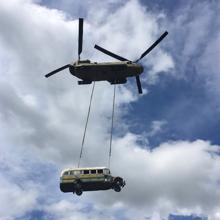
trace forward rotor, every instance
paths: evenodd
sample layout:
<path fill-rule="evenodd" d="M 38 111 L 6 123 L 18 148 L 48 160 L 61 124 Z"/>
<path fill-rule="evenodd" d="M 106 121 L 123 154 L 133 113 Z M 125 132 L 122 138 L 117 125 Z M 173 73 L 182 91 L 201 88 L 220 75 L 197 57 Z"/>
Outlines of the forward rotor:
<path fill-rule="evenodd" d="M 80 55 L 82 51 L 83 45 L 83 18 L 79 18 L 79 25 L 78 40 L 78 61 L 80 61 Z M 66 65 L 61 67 L 55 70 L 54 70 L 44 76 L 47 78 L 65 69 L 70 67 L 72 65 L 68 64 Z"/>

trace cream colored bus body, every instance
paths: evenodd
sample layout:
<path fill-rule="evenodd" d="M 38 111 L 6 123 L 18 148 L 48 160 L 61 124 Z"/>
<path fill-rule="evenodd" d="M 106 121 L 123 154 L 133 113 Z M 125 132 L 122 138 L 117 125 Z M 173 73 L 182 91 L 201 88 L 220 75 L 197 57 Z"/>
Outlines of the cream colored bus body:
<path fill-rule="evenodd" d="M 91 167 L 87 168 L 70 168 L 66 169 L 61 172 L 60 183 L 60 187 L 61 191 L 66 192 L 76 192 L 77 195 L 81 195 L 83 191 L 91 191 L 104 190 L 113 189 L 118 192 L 121 190 L 121 187 L 124 187 L 125 183 L 121 177 L 115 177 L 111 176 L 110 170 L 108 168 L 104 167 Z"/>

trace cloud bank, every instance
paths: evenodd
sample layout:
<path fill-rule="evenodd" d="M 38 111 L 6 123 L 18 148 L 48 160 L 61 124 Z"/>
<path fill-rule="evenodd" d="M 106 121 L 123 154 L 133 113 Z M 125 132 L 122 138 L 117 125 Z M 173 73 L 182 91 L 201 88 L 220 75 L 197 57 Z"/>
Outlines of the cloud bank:
<path fill-rule="evenodd" d="M 0 39 L 0 75 L 0 128 L 2 132 L 0 138 L 2 173 L 0 177 L 0 194 L 2 206 L 0 210 L 1 219 L 12 219 L 32 215 L 37 209 L 45 219 L 101 219 L 105 218 L 116 219 L 141 219 L 149 217 L 153 219 L 167 219 L 170 213 L 207 215 L 210 219 L 219 219 L 220 208 L 218 202 L 220 198 L 219 183 L 220 179 L 219 170 L 220 166 L 219 147 L 203 140 L 169 142 L 160 144 L 157 148 L 150 150 L 150 146 L 143 146 L 138 143 L 144 137 L 129 132 L 129 127 L 123 119 L 124 114 L 130 110 L 126 107 L 131 103 L 139 100 L 134 83 L 118 87 L 117 96 L 117 114 L 115 139 L 113 144 L 112 171 L 114 175 L 120 175 L 126 179 L 127 185 L 121 193 L 115 193 L 111 191 L 88 193 L 79 198 L 59 192 L 58 184 L 59 178 L 59 171 L 66 166 L 76 165 L 77 163 L 91 86 L 77 86 L 76 80 L 66 70 L 47 80 L 43 75 L 51 70 L 76 59 L 78 26 L 78 18 L 72 18 L 60 10 L 50 9 L 31 1 L 21 0 L 0 3 L 0 24 L 1 28 Z M 137 1 L 118 2 L 109 1 L 105 3 L 106 9 L 98 12 L 91 4 L 85 22 L 85 31 L 83 57 L 98 61 L 111 60 L 93 49 L 95 43 L 105 47 L 130 59 L 135 59 L 161 34 L 168 19 L 164 13 L 157 14 L 151 12 Z M 82 164 L 86 166 L 102 165 L 107 163 L 111 107 L 113 88 L 104 82 L 97 84 Z M 157 78 L 161 74 L 174 74 L 174 67 L 179 66 L 180 60 L 162 44 L 148 58 L 143 60 L 143 64 L 150 71 L 142 76 L 143 80 L 152 79 L 152 83 L 157 83 Z M 188 49 L 184 47 L 185 68 L 187 62 L 187 58 L 197 50 L 197 46 L 188 44 Z M 157 134 L 167 122 L 162 121 L 153 123 L 151 135 Z M 204 55 L 212 53 L 217 48 L 213 46 L 205 50 Z M 176 40 L 171 36 L 171 45 Z M 176 20 L 183 23 L 181 17 Z M 15 209 L 11 209 L 11 201 Z M 190 34 L 185 33 L 191 39 Z M 177 28 L 174 23 L 173 29 Z"/>

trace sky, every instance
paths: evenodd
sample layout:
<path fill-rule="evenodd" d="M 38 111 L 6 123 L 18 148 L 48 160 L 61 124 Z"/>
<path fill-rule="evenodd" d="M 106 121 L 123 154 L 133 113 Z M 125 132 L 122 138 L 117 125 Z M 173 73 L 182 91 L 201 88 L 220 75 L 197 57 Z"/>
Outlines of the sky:
<path fill-rule="evenodd" d="M 125 220 L 136 219 L 159 220 L 220 220 L 220 142 L 219 138 L 220 122 L 220 86 L 220 14 L 220 2 L 216 0 L 186 1 L 180 0 L 174 3 L 170 0 L 109 0 L 103 1 L 81 0 L 11 0 L 0 2 L 0 161 L 0 220 L 59 219 L 63 220 L 88 219 L 116 219 Z M 95 192 L 85 192 L 81 197 L 68 193 L 62 193 L 59 188 L 60 171 L 65 168 L 77 166 L 92 85 L 78 86 L 76 78 L 72 77 L 67 70 L 46 79 L 45 74 L 63 65 L 77 60 L 78 17 L 84 17 L 84 38 L 81 58 L 99 62 L 115 60 L 94 49 L 95 43 L 129 59 L 135 60 L 166 30 L 170 33 L 151 53 L 141 60 L 144 70 L 140 77 L 144 94 L 139 96 L 134 78 L 129 78 L 127 84 L 116 86 L 116 104 L 111 163 L 111 171 L 113 175 L 123 177 L 127 184 L 119 194 L 112 190 Z M 82 166 L 107 166 L 110 134 L 113 86 L 106 82 L 97 82 L 95 88 L 82 159 Z"/>

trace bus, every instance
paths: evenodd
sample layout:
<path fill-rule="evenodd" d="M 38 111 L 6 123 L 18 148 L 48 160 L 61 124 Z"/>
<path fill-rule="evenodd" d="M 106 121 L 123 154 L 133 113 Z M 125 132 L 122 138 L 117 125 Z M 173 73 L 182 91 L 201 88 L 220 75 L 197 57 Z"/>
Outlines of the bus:
<path fill-rule="evenodd" d="M 112 176 L 109 168 L 105 167 L 88 167 L 86 168 L 69 168 L 65 169 L 61 172 L 60 181 L 60 190 L 63 192 L 69 192 L 76 193 L 76 195 L 80 196 L 83 192 L 84 191 L 90 191 L 105 190 L 112 189 L 117 192 L 120 192 L 121 190 L 125 185 L 125 181 L 120 177 L 119 176 L 115 177 Z"/>

